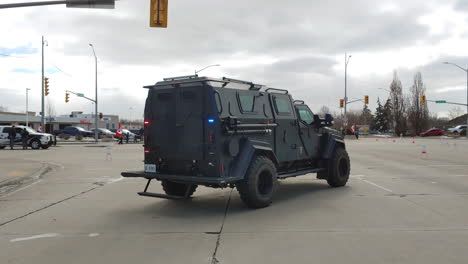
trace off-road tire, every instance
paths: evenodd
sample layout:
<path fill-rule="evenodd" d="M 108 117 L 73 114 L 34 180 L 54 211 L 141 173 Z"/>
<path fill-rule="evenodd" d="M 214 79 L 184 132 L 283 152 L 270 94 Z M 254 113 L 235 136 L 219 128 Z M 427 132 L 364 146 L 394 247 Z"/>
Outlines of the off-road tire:
<path fill-rule="evenodd" d="M 340 187 L 345 186 L 349 178 L 350 170 L 350 160 L 347 151 L 341 147 L 337 147 L 334 152 L 333 157 L 328 161 L 327 176 L 327 180 L 328 184 L 332 187 Z"/>
<path fill-rule="evenodd" d="M 236 184 L 237 189 L 243 202 L 250 208 L 263 208 L 268 206 L 272 203 L 272 199 L 277 186 L 277 174 L 276 167 L 270 159 L 264 156 L 256 156 L 251 163 L 246 173 L 244 180 Z"/>
<path fill-rule="evenodd" d="M 181 196 L 185 196 L 186 194 L 187 188 L 192 188 L 189 190 L 188 197 L 189 197 L 194 193 L 197 187 L 197 185 L 192 185 L 180 183 L 173 182 L 171 181 L 163 180 L 161 184 L 166 194 L 170 195 Z"/>
<path fill-rule="evenodd" d="M 41 148 L 41 142 L 37 139 L 35 139 L 31 141 L 30 144 L 31 148 L 35 150 L 37 150 Z"/>
<path fill-rule="evenodd" d="M 0 149 L 3 149 L 7 146 L 0 146 Z"/>

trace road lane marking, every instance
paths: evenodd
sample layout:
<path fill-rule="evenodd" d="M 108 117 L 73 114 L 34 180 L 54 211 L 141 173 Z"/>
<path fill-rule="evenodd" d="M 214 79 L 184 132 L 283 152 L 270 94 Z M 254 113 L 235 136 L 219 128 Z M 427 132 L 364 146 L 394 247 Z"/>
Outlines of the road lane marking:
<path fill-rule="evenodd" d="M 31 187 L 36 184 L 42 181 L 41 179 L 38 180 L 30 184 L 16 190 L 12 192 L 7 193 L 7 194 L 0 196 L 2 198 L 4 198 L 14 194 L 18 192 L 26 189 Z"/>
<path fill-rule="evenodd" d="M 90 237 L 96 237 L 100 235 L 99 233 L 91 233 L 87 236 Z"/>
<path fill-rule="evenodd" d="M 384 187 L 372 182 L 361 178 L 361 180 L 367 183 L 383 190 L 388 192 L 393 193 L 393 191 L 389 189 Z"/>
<path fill-rule="evenodd" d="M 10 242 L 16 242 L 30 240 L 45 238 L 57 237 L 61 235 L 57 233 L 47 233 L 45 234 L 37 235 L 28 237 L 20 238 L 18 238 L 10 240 Z"/>

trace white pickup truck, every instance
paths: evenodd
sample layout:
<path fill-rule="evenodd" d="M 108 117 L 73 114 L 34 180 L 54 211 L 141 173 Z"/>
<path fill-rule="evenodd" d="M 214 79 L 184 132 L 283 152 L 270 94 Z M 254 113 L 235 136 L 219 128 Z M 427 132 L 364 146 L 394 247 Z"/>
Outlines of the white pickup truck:
<path fill-rule="evenodd" d="M 23 126 L 15 126 L 16 134 L 15 141 L 15 145 L 23 146 L 22 145 L 21 132 L 25 127 L 29 133 L 28 141 L 28 145 L 33 149 L 39 149 L 41 148 L 46 149 L 50 147 L 54 142 L 54 136 L 50 134 L 44 133 L 40 133 L 33 129 L 29 127 Z M 0 150 L 10 145 L 10 141 L 8 137 L 9 133 L 13 126 L 0 126 Z"/>

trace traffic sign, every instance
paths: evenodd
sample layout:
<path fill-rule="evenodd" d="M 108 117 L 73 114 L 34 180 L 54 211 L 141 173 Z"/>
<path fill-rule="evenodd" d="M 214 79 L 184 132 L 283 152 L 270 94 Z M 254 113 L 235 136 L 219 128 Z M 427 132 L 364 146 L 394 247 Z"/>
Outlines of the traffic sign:
<path fill-rule="evenodd" d="M 168 10 L 168 0 L 150 0 L 150 27 L 154 27 L 167 28 Z"/>
<path fill-rule="evenodd" d="M 437 100 L 434 102 L 439 103 L 447 103 L 446 100 Z"/>

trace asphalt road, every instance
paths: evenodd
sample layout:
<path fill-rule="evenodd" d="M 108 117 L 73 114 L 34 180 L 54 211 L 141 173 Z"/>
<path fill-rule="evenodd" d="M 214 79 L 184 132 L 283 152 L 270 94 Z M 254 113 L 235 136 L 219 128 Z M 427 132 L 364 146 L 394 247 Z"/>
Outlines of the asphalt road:
<path fill-rule="evenodd" d="M 119 171 L 140 169 L 142 165 L 142 145 L 112 146 L 112 161 L 105 160 L 107 149 L 87 146 L 64 146 L 42 151 L 0 151 L 0 166 L 10 160 L 34 162 L 48 165 L 53 170 L 37 180 L 0 196 L 0 263 L 7 263 L 193 263 L 409 263 L 468 263 L 468 140 L 417 139 L 413 145 L 412 140 L 364 139 L 359 141 L 351 140 L 347 142 L 352 164 L 350 180 L 347 187 L 334 189 L 311 175 L 282 181 L 274 202 L 270 207 L 259 210 L 248 209 L 242 204 L 236 191 L 199 187 L 192 201 L 172 201 L 138 196 L 135 192 L 143 190 L 145 181 L 140 179 L 121 179 Z M 161 191 L 159 184 L 152 184 L 152 191 Z M 428 154 L 420 154 L 424 148 Z"/>

